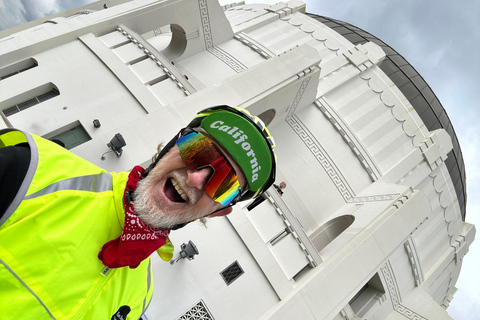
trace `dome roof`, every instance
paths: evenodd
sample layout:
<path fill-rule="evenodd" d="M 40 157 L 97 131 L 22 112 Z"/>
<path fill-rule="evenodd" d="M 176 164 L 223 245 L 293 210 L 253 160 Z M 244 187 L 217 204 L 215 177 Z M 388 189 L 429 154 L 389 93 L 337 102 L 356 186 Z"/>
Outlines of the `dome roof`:
<path fill-rule="evenodd" d="M 409 63 L 405 58 L 388 45 L 378 38 L 367 32 L 350 24 L 337 20 L 322 16 L 311 14 L 307 14 L 312 18 L 324 24 L 341 35 L 355 45 L 368 42 L 372 42 L 382 47 L 386 55 L 385 60 L 381 63 L 380 67 L 388 76 L 405 96 L 415 109 L 429 131 L 432 131 L 441 128 L 445 129 L 452 138 L 453 150 L 448 154 L 448 158 L 445 162 L 449 171 L 457 196 L 463 220 L 465 221 L 466 207 L 466 185 L 465 166 L 459 142 L 451 122 L 444 108 L 432 90 L 420 74 Z"/>

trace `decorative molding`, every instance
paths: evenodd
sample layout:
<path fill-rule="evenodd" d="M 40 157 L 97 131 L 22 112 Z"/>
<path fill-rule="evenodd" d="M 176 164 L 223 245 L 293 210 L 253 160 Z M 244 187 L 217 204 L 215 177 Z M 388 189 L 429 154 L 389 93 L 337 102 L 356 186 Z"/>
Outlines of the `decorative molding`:
<path fill-rule="evenodd" d="M 179 320 L 214 320 L 214 318 L 207 308 L 203 300 L 201 300 L 193 306 L 190 310 L 186 311 L 183 315 L 176 319 Z"/>
<path fill-rule="evenodd" d="M 418 257 L 416 248 L 412 238 L 410 236 L 404 244 L 405 249 L 407 253 L 411 267 L 413 276 L 415 281 L 415 285 L 418 286 L 423 282 L 424 278 L 419 259 Z"/>
<path fill-rule="evenodd" d="M 445 162 L 448 157 L 448 153 L 453 149 L 452 141 L 450 135 L 443 129 L 430 132 L 428 137 L 417 146 L 421 151 L 423 155 L 431 170 L 433 171 L 438 168 L 441 164 Z"/>
<path fill-rule="evenodd" d="M 94 12 L 96 12 L 96 10 L 85 9 L 87 10 L 83 10 L 79 11 L 72 15 L 67 17 L 67 19 L 69 19 L 77 17 L 82 15 L 86 15 L 90 14 Z M 51 20 L 49 20 L 49 22 L 58 23 Z"/>
<path fill-rule="evenodd" d="M 381 47 L 371 42 L 368 42 L 364 44 L 359 44 L 343 53 L 343 56 L 361 72 L 363 72 L 371 68 L 376 65 L 378 65 L 385 59 L 385 54 L 381 48 Z"/>
<path fill-rule="evenodd" d="M 288 109 L 287 111 L 287 115 L 286 120 L 287 120 L 293 116 L 304 93 L 307 87 L 309 82 L 311 79 L 311 77 L 309 77 L 304 80 L 303 80 L 299 89 L 291 105 Z"/>
<path fill-rule="evenodd" d="M 286 215 L 282 210 L 279 205 L 271 195 L 269 191 L 265 191 L 265 196 L 275 209 L 275 210 L 282 220 L 286 227 L 288 231 L 294 238 L 302 251 L 307 258 L 311 267 L 316 267 L 318 264 L 313 257 L 301 238 L 298 234 Z"/>
<path fill-rule="evenodd" d="M 259 18 L 264 17 L 265 12 L 277 14 L 279 19 L 297 12 L 303 8 L 303 10 L 306 6 L 302 3 L 287 2 L 274 4 L 273 5 L 265 4 L 263 8 L 258 7 L 255 9 L 249 5 L 245 6 L 245 1 L 241 1 L 241 2 L 229 4 L 223 6 L 225 12 L 227 10 L 251 11 L 256 11 L 262 13 L 257 16 L 251 20 Z M 262 9 L 266 12 L 261 11 Z"/>
<path fill-rule="evenodd" d="M 445 164 L 440 164 L 430 175 L 432 185 L 437 196 L 437 200 L 439 205 L 435 211 L 435 213 L 443 216 L 445 224 L 445 230 L 447 233 L 450 240 L 450 245 L 453 249 L 455 253 L 454 263 L 459 264 L 459 258 L 458 253 L 462 252 L 461 248 L 465 241 L 464 235 L 462 233 L 462 224 L 454 217 L 461 217 L 459 210 L 458 200 Z M 450 281 L 444 295 L 443 299 L 444 303 L 448 300 L 449 296 L 454 289 L 455 281 Z M 450 280 L 455 277 L 454 272 L 459 269 L 452 269 L 449 273 Z"/>
<path fill-rule="evenodd" d="M 416 320 L 429 320 L 418 314 L 414 311 L 400 304 L 395 310 L 397 312 L 401 314 L 405 317 L 409 319 Z"/>
<path fill-rule="evenodd" d="M 390 296 L 392 304 L 394 310 L 402 315 L 408 319 L 417 320 L 428 320 L 414 311 L 408 308 L 401 304 L 401 299 L 397 283 L 391 266 L 389 261 L 383 266 L 381 268 L 382 273 L 387 286 L 387 290 Z"/>
<path fill-rule="evenodd" d="M 236 2 L 224 5 L 221 7 L 225 10 L 223 11 L 226 11 L 232 8 L 239 7 L 237 6 L 245 5 L 245 1 L 240 1 L 242 2 Z"/>
<path fill-rule="evenodd" d="M 174 75 L 172 71 L 168 68 L 175 68 L 172 66 L 167 67 L 165 63 L 163 63 L 159 58 L 155 56 L 155 54 L 146 48 L 144 44 L 143 44 L 137 39 L 129 32 L 123 27 L 119 26 L 115 29 L 126 37 L 140 49 L 163 70 L 168 77 L 175 82 L 175 83 L 187 96 L 191 94 L 196 91 L 189 89 L 181 82 L 188 81 L 185 79 L 180 79 Z M 191 89 L 193 87 L 190 85 Z"/>
<path fill-rule="evenodd" d="M 253 39 L 248 36 L 244 33 L 243 32 L 235 35 L 234 38 L 250 48 L 254 51 L 261 55 L 263 58 L 268 59 L 277 56 L 274 52 L 266 48 Z"/>
<path fill-rule="evenodd" d="M 305 8 L 305 5 L 301 3 L 296 3 L 292 2 L 286 2 L 282 3 L 282 2 L 264 8 L 265 11 L 276 14 L 281 18 L 285 17 L 297 12 L 302 8 Z"/>
<path fill-rule="evenodd" d="M 287 22 L 291 25 L 298 28 L 305 33 L 309 34 L 312 38 L 320 42 L 330 51 L 335 55 L 339 55 L 340 49 L 345 49 L 352 45 L 350 42 L 339 35 L 339 34 L 322 23 L 325 27 L 324 28 L 316 26 L 308 21 L 304 20 L 300 17 L 293 15 L 292 15 L 281 18 L 281 19 Z"/>
<path fill-rule="evenodd" d="M 295 112 L 302 97 L 306 89 L 311 78 L 310 77 L 303 80 L 303 81 L 299 89 L 291 106 L 288 108 L 287 113 L 287 117 L 286 119 L 288 123 L 288 119 L 292 117 Z"/>
<path fill-rule="evenodd" d="M 355 196 L 354 192 L 340 171 L 315 137 L 295 114 L 296 109 L 311 78 L 307 78 L 302 83 L 292 104 L 287 111 L 286 121 L 311 152 L 324 169 L 344 199 L 347 202 Z"/>
<path fill-rule="evenodd" d="M 396 199 L 400 194 L 396 193 L 398 194 L 394 194 L 376 195 L 366 196 L 354 197 L 349 200 L 348 203 L 359 203 L 370 202 L 387 201 L 391 201 Z"/>
<path fill-rule="evenodd" d="M 220 47 L 215 46 L 206 50 L 223 62 L 228 66 L 238 73 L 243 71 L 247 69 L 247 67 L 234 57 L 227 52 L 220 48 Z"/>
<path fill-rule="evenodd" d="M 390 108 L 393 115 L 396 120 L 402 123 L 402 128 L 405 134 L 410 138 L 411 138 L 414 146 L 418 146 L 425 138 L 424 130 L 425 130 L 424 126 L 419 126 L 419 124 L 424 124 L 416 112 L 410 112 L 413 108 L 407 100 L 405 103 L 401 100 L 404 96 L 391 80 L 382 72 L 375 72 L 373 67 L 359 74 L 361 78 L 366 81 L 371 90 L 378 94 L 381 100 L 385 106 Z"/>
<path fill-rule="evenodd" d="M 92 13 L 96 11 L 97 10 L 82 10 L 77 12 L 73 15 L 75 16 L 76 15 L 87 15 Z"/>
<path fill-rule="evenodd" d="M 375 162 L 371 157 L 367 151 L 363 146 L 349 127 L 330 105 L 322 98 L 320 98 L 315 101 L 315 105 L 320 109 L 325 116 L 332 124 L 342 137 L 349 146 L 369 175 L 372 181 L 376 181 L 382 176 L 380 171 Z"/>
<path fill-rule="evenodd" d="M 202 26 L 206 48 L 208 49 L 213 47 L 213 41 L 209 16 L 207 4 L 207 0 L 198 0 L 201 18 Z"/>
<path fill-rule="evenodd" d="M 391 268 L 390 262 L 386 262 L 384 266 L 380 267 L 385 281 L 387 286 L 387 289 L 389 293 L 391 300 L 394 311 L 397 308 L 400 303 L 401 298 L 400 295 L 396 281 L 396 280 L 393 276 L 393 272 Z"/>
<path fill-rule="evenodd" d="M 247 69 L 248 68 L 238 60 L 228 53 L 222 49 L 218 47 L 213 45 L 213 40 L 207 3 L 207 0 L 198 0 L 200 12 L 202 26 L 204 37 L 206 50 L 213 55 L 226 64 L 236 72 L 238 73 Z"/>
<path fill-rule="evenodd" d="M 455 217 L 460 215 L 455 191 L 449 188 L 453 188 L 449 175 L 444 164 L 433 171 L 430 175 L 432 179 L 432 185 L 438 196 L 438 202 L 440 206 L 437 210 L 438 214 L 442 214 L 447 227 L 446 226 L 447 232 L 450 239 L 450 244 L 452 247 L 456 247 L 456 241 L 461 232 L 461 227 L 457 220 Z"/>

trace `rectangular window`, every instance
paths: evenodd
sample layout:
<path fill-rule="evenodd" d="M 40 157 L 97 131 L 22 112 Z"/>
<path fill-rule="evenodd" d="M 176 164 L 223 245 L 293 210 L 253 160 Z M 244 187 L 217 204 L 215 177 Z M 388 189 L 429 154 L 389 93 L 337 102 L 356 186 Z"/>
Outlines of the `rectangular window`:
<path fill-rule="evenodd" d="M 4 109 L 3 112 L 7 117 L 29 108 L 34 106 L 42 102 L 46 101 L 59 95 L 59 91 L 54 85 L 50 83 L 42 86 L 36 90 L 31 95 L 27 93 L 17 98 L 17 101 L 19 98 L 21 102 L 19 102 Z"/>
<path fill-rule="evenodd" d="M 366 318 L 374 313 L 381 303 L 386 300 L 385 291 L 378 273 L 377 273 L 364 285 L 350 301 L 349 304 L 356 316 L 362 318 Z"/>
<path fill-rule="evenodd" d="M 69 150 L 92 139 L 91 137 L 79 121 L 75 121 L 77 122 L 72 123 L 46 135 L 43 137 L 55 142 L 60 145 Z"/>
<path fill-rule="evenodd" d="M 38 65 L 36 60 L 32 58 L 27 59 L 5 67 L 0 69 L 0 80 L 3 80 L 10 77 L 35 67 Z"/>

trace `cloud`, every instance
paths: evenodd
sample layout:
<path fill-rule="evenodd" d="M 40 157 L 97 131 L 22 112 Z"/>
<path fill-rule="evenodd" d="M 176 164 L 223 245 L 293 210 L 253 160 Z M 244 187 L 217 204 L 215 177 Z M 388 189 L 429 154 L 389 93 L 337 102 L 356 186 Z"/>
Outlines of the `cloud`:
<path fill-rule="evenodd" d="M 14 26 L 27 22 L 26 17 L 25 19 L 26 10 L 22 3 L 17 1 L 5 0 L 0 1 L 0 31 L 8 28 Z"/>
<path fill-rule="evenodd" d="M 36 0 L 0 0 L 0 30 L 2 30 L 18 25 L 54 14 L 86 4 L 95 1 L 93 0 L 83 0 L 79 1 L 71 0 L 44 0 L 40 1 Z"/>

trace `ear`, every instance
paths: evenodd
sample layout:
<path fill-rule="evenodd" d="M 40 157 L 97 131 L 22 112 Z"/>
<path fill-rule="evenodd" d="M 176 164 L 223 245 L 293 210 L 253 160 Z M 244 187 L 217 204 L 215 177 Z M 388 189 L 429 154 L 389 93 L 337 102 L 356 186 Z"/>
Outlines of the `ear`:
<path fill-rule="evenodd" d="M 227 207 L 223 209 L 208 216 L 208 218 L 210 218 L 220 216 L 224 216 L 229 214 L 233 211 L 232 207 Z"/>

